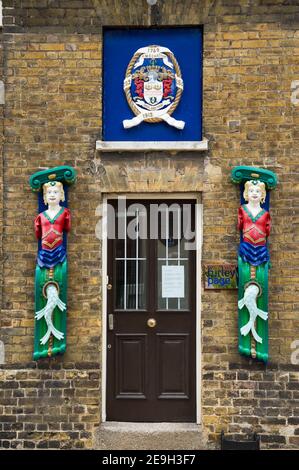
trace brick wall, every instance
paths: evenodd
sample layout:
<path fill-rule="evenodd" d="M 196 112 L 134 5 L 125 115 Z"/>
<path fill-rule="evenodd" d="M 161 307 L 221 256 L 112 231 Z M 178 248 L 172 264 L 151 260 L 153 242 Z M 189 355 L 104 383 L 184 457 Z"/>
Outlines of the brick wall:
<path fill-rule="evenodd" d="M 98 420 L 99 400 L 99 377 L 98 364 L 84 363 L 63 363 L 48 360 L 15 366 L 7 365 L 6 369 L 0 370 L 0 378 L 1 382 L 0 399 L 1 420 L 0 427 L 0 439 L 2 448 L 22 449 L 68 449 L 72 448 L 78 449 L 92 447 L 94 426 L 99 424 Z"/>
<path fill-rule="evenodd" d="M 1 339 L 5 345 L 6 367 L 9 367 L 9 382 L 5 389 L 0 404 L 6 407 L 3 426 L 3 445 L 7 447 L 10 431 L 13 439 L 12 446 L 37 447 L 48 445 L 55 449 L 61 439 L 60 446 L 88 447 L 92 445 L 92 429 L 99 423 L 100 409 L 99 363 L 100 357 L 100 298 L 101 294 L 100 245 L 94 234 L 96 221 L 95 210 L 100 201 L 100 189 L 87 170 L 94 153 L 94 143 L 100 131 L 101 121 L 101 79 L 100 75 L 101 53 L 101 40 L 100 35 L 5 34 L 6 71 L 6 105 L 4 170 L 5 188 L 4 192 L 5 214 L 3 249 L 5 254 L 2 264 L 4 279 L 1 319 Z M 69 191 L 69 202 L 73 218 L 73 228 L 69 238 L 69 280 L 67 352 L 64 357 L 27 366 L 32 359 L 33 344 L 34 272 L 36 248 L 32 225 L 37 209 L 37 197 L 31 192 L 28 182 L 29 176 L 40 168 L 57 166 L 62 164 L 71 165 L 79 170 L 78 183 Z M 97 376 L 95 390 L 91 388 L 90 374 Z M 46 381 L 44 370 L 53 366 L 53 370 Z M 50 409 L 44 415 L 38 411 L 46 404 Z M 72 407 L 70 420 L 66 418 L 68 405 Z M 66 387 L 72 389 L 61 392 L 65 380 L 69 380 Z M 34 371 L 24 372 L 28 367 L 34 367 Z M 68 402 L 68 393 L 73 393 L 70 397 L 71 406 Z M 56 396 L 58 409 L 53 406 Z M 25 394 L 18 395 L 21 388 Z M 39 389 L 36 395 L 32 388 Z M 15 363 L 17 370 L 12 370 Z"/>
<path fill-rule="evenodd" d="M 101 125 L 100 116 L 100 66 L 101 62 L 100 37 L 91 37 L 84 35 L 65 36 L 19 34 L 14 37 L 7 35 L 7 62 L 9 73 L 6 80 L 7 92 L 5 139 L 5 191 L 6 215 L 3 247 L 8 257 L 4 263 L 4 293 L 2 334 L 8 335 L 6 353 L 11 362 L 28 361 L 32 351 L 33 303 L 34 269 L 36 246 L 32 224 L 37 208 L 37 198 L 31 191 L 28 182 L 29 176 L 40 168 L 67 164 L 79 168 L 78 183 L 71 189 L 69 198 L 74 222 L 69 239 L 69 292 L 74 294 L 69 297 L 69 318 L 68 353 L 73 361 L 98 361 L 100 279 L 99 242 L 94 235 L 95 219 L 95 210 L 100 200 L 100 189 L 92 177 L 84 174 L 86 165 L 94 153 L 94 143 Z"/>
<path fill-rule="evenodd" d="M 39 445 L 45 440 L 77 447 L 81 432 L 90 434 L 81 440 L 86 447 L 92 446 L 92 433 L 100 418 L 100 386 L 91 407 L 82 399 L 95 391 L 86 380 L 89 374 L 100 375 L 101 325 L 101 245 L 94 232 L 98 217 L 94 214 L 104 192 L 130 192 L 201 191 L 204 210 L 204 232 L 203 261 L 222 261 L 235 262 L 238 239 L 236 217 L 239 200 L 238 190 L 230 181 L 231 167 L 242 164 L 266 167 L 278 173 L 279 185 L 271 196 L 272 232 L 270 240 L 272 267 L 270 274 L 270 346 L 271 362 L 265 366 L 238 356 L 237 348 L 237 306 L 236 291 L 202 292 L 202 404 L 203 428 L 208 440 L 218 441 L 220 431 L 241 435 L 255 430 L 261 434 L 263 447 L 298 447 L 299 367 L 291 364 L 291 343 L 299 337 L 298 304 L 298 192 L 298 108 L 291 101 L 291 83 L 299 77 L 298 6 L 274 0 L 236 0 L 159 2 L 151 11 L 145 2 L 97 1 L 4 0 L 4 34 L 6 94 L 4 160 L 4 257 L 1 266 L 4 277 L 1 323 L 1 339 L 5 342 L 6 362 L 2 372 L 8 375 L 12 389 L 5 389 L 0 404 L 6 407 L 7 424 L 3 425 L 3 432 L 15 432 L 19 447 Z M 101 136 L 101 25 L 152 25 L 173 25 L 204 24 L 204 135 L 210 139 L 209 151 L 197 154 L 163 155 L 163 161 L 159 153 L 114 155 L 96 154 L 94 141 Z M 29 191 L 28 176 L 40 168 L 60 164 L 74 165 L 78 171 L 78 181 L 70 191 L 70 207 L 75 221 L 69 239 L 69 283 L 68 350 L 62 358 L 30 365 L 33 346 L 33 290 L 36 244 L 31 225 L 36 211 L 36 196 Z M 30 415 L 37 416 L 44 399 L 43 395 L 30 396 L 30 384 L 34 380 L 48 394 L 47 382 L 53 389 L 48 398 L 63 390 L 59 398 L 60 412 L 53 416 L 58 427 L 39 427 L 51 424 L 46 415 L 31 423 Z M 64 406 L 72 407 L 72 429 L 63 429 Z M 64 404 L 65 390 L 75 390 L 70 404 Z M 8 446 L 9 436 L 3 435 L 3 445 Z M 55 386 L 58 381 L 67 381 L 68 386 Z M 86 422 L 86 427 L 79 429 L 74 425 Z M 83 370 L 76 366 L 85 363 Z"/>

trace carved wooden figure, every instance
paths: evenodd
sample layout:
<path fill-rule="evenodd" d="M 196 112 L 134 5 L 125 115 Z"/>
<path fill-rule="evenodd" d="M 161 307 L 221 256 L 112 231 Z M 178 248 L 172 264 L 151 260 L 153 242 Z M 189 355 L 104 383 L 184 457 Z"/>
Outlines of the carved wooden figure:
<path fill-rule="evenodd" d="M 277 181 L 276 175 L 272 171 L 250 167 L 235 167 L 232 172 L 233 182 L 240 183 L 241 193 L 241 204 L 238 214 L 238 228 L 240 232 L 240 241 L 238 257 L 238 273 L 239 277 L 238 284 L 239 353 L 267 362 L 268 358 L 268 280 L 269 260 L 268 239 L 271 227 L 271 219 L 269 211 L 269 189 L 275 188 Z"/>
<path fill-rule="evenodd" d="M 66 349 L 66 324 L 67 302 L 67 252 L 66 235 L 71 227 L 71 216 L 67 204 L 67 185 L 75 182 L 76 172 L 70 167 L 58 167 L 53 169 L 39 172 L 31 176 L 30 183 L 33 190 L 39 192 L 39 213 L 34 222 L 35 233 L 38 240 L 38 250 L 35 277 L 35 321 L 34 360 L 44 357 L 48 357 L 64 353 Z"/>

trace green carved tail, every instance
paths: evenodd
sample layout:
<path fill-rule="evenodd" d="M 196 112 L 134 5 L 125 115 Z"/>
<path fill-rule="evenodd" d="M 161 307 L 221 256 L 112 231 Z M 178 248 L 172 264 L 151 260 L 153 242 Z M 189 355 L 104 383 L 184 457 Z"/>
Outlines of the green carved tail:
<path fill-rule="evenodd" d="M 257 306 L 264 311 L 268 312 L 268 272 L 269 262 L 257 266 L 255 280 L 262 287 L 262 293 L 257 300 Z M 246 336 L 241 335 L 240 330 L 249 321 L 249 313 L 245 305 L 242 309 L 238 309 L 239 348 L 239 353 L 248 356 L 252 356 L 251 339 L 252 335 L 250 331 Z M 268 358 L 268 320 L 264 320 L 258 317 L 256 321 L 256 330 L 258 334 L 262 339 L 262 343 L 255 343 L 256 357 L 260 360 L 267 362 Z M 243 261 L 239 255 L 238 260 L 239 281 L 238 286 L 238 300 L 242 299 L 244 295 L 244 286 L 251 280 L 250 271 L 250 264 Z"/>
<path fill-rule="evenodd" d="M 247 309 L 245 306 L 241 309 L 238 309 L 238 321 L 239 343 L 239 352 L 244 355 L 251 356 L 251 333 L 245 336 L 241 335 L 240 331 L 243 326 L 248 322 L 249 318 L 249 314 Z M 243 262 L 242 258 L 239 255 L 238 260 L 238 273 L 239 277 L 238 288 L 238 300 L 242 299 L 244 295 L 244 285 L 249 281 L 250 277 L 250 264 Z"/>
<path fill-rule="evenodd" d="M 257 307 L 267 312 L 268 312 L 268 275 L 269 263 L 267 262 L 257 267 L 256 276 L 257 281 L 261 286 L 263 291 L 261 296 L 257 300 Z M 259 343 L 256 344 L 256 350 L 257 358 L 267 363 L 269 357 L 268 350 L 268 320 L 264 320 L 259 317 L 257 319 L 257 333 L 263 338 L 263 342 L 261 344 Z"/>
<path fill-rule="evenodd" d="M 63 311 L 56 307 L 53 313 L 53 324 L 58 330 L 64 333 L 64 338 L 59 340 L 52 336 L 46 344 L 42 345 L 40 341 L 47 331 L 47 325 L 45 320 L 43 317 L 39 320 L 35 319 L 34 338 L 34 352 L 33 356 L 34 360 L 45 357 L 64 353 L 66 349 L 66 324 L 67 310 Z M 45 306 L 47 301 L 43 294 L 43 286 L 50 280 L 49 275 L 49 269 L 45 268 L 40 268 L 37 264 L 36 268 L 35 283 L 35 312 L 39 311 Z M 53 277 L 50 279 L 57 283 L 59 287 L 59 298 L 67 305 L 67 259 L 63 262 L 56 265 L 53 269 Z"/>

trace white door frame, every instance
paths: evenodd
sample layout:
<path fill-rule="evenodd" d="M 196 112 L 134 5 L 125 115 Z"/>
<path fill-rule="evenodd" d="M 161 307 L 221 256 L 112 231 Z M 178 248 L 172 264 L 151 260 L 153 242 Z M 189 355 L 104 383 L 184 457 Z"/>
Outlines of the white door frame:
<path fill-rule="evenodd" d="M 149 199 L 155 200 L 160 199 L 172 199 L 177 200 L 188 199 L 192 199 L 196 201 L 195 221 L 196 233 L 196 423 L 201 425 L 201 265 L 202 253 L 203 209 L 201 201 L 201 193 L 126 193 L 111 193 L 109 194 L 103 194 L 102 223 L 102 422 L 106 422 L 106 391 L 107 369 L 107 275 L 107 262 L 108 258 L 107 247 L 107 203 L 108 199 L 116 199 L 119 197 L 123 197 L 136 200 Z"/>

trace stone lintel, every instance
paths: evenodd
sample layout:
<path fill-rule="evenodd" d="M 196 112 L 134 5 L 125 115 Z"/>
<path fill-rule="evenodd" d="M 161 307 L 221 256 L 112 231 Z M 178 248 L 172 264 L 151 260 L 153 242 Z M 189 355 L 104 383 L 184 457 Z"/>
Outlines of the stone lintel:
<path fill-rule="evenodd" d="M 121 152 L 130 151 L 134 152 L 139 151 L 167 151 L 171 152 L 192 151 L 203 151 L 208 150 L 208 139 L 204 139 L 201 141 L 135 141 L 96 141 L 96 150 L 99 150 L 107 152 Z"/>

